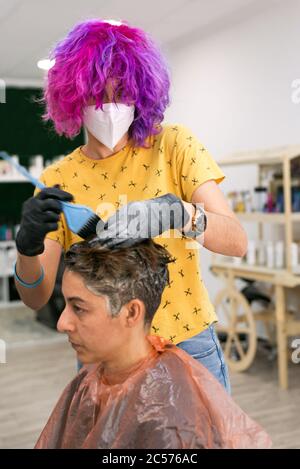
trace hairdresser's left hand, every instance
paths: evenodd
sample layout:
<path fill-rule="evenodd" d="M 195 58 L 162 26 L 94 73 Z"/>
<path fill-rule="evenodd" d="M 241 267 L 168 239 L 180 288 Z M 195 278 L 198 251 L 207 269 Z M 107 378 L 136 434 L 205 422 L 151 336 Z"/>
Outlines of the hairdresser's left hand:
<path fill-rule="evenodd" d="M 108 247 L 122 246 L 123 247 L 132 245 L 138 240 L 155 237 L 170 229 L 181 229 L 186 225 L 189 220 L 189 215 L 180 198 L 170 193 L 163 195 L 163 196 L 146 200 L 134 201 L 129 203 L 118 210 L 108 219 L 104 227 L 100 224 L 97 228 L 97 234 L 100 239 L 104 240 L 103 244 Z"/>

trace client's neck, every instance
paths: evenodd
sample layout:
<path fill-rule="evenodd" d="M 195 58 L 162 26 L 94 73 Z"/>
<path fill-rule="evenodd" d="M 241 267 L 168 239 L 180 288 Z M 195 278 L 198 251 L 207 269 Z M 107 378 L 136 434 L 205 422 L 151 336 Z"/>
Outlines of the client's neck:
<path fill-rule="evenodd" d="M 148 357 L 152 350 L 153 350 L 152 346 L 148 340 L 146 333 L 137 337 L 132 337 L 132 339 L 126 342 L 122 348 L 116 351 L 116 353 L 107 360 L 102 362 L 103 371 L 104 375 L 108 378 L 110 382 L 114 380 L 114 375 L 117 381 L 121 373 L 126 373 L 126 371 L 138 364 L 142 360 Z"/>

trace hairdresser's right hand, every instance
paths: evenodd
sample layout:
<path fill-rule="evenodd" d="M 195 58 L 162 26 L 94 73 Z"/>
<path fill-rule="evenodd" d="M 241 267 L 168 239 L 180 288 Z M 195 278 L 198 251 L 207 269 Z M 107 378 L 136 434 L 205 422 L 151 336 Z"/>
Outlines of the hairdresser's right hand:
<path fill-rule="evenodd" d="M 62 206 L 60 201 L 65 201 L 69 202 L 73 200 L 72 194 L 61 190 L 56 186 L 52 187 L 48 187 L 42 190 L 35 196 L 30 198 L 23 204 L 20 228 L 16 237 L 16 245 L 19 253 L 26 256 L 35 256 L 41 254 L 44 250 L 44 240 L 47 233 L 53 231 L 57 230 L 59 218 L 62 211 Z"/>

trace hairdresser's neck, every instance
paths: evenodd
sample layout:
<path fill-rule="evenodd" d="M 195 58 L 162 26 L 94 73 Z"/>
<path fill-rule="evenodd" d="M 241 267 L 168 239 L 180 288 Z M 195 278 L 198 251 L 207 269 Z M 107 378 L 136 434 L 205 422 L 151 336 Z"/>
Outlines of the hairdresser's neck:
<path fill-rule="evenodd" d="M 95 160 L 108 158 L 118 152 L 127 144 L 128 140 L 128 132 L 122 137 L 115 147 L 111 150 L 99 141 L 91 134 L 88 131 L 88 141 L 81 149 L 86 156 L 90 158 Z"/>
<path fill-rule="evenodd" d="M 138 337 L 132 337 L 131 339 L 124 343 L 123 347 L 121 347 L 117 350 L 115 354 L 111 356 L 106 360 L 102 362 L 103 370 L 105 376 L 109 381 L 109 382 L 113 383 L 114 379 L 118 380 L 121 373 L 125 373 L 144 359 L 148 357 L 152 350 L 152 346 L 147 339 L 146 335 L 142 334 Z"/>

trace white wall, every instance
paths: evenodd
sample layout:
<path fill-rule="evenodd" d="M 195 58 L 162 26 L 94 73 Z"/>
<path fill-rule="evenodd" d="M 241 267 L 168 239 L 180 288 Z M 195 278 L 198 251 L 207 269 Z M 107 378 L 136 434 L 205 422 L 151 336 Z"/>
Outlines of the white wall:
<path fill-rule="evenodd" d="M 292 102 L 292 82 L 300 76 L 300 0 L 283 0 L 275 3 L 272 7 L 243 22 L 196 41 L 195 34 L 191 43 L 173 44 L 168 51 L 172 74 L 172 104 L 166 116 L 167 122 L 181 122 L 192 129 L 217 160 L 234 151 L 242 151 L 294 143 L 300 143 L 300 105 Z M 232 169 L 225 168 L 227 178 L 220 187 L 226 192 L 230 190 L 252 188 L 256 183 L 257 172 L 255 167 L 249 166 Z M 211 299 L 222 284 L 209 273 L 210 254 L 202 248 L 202 271 Z M 248 225 L 250 237 L 252 234 Z"/>

